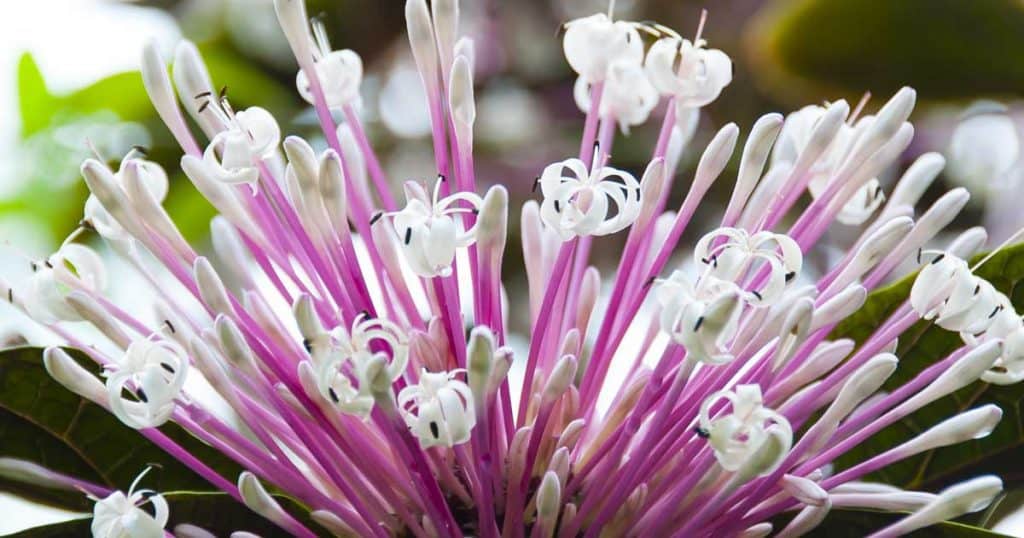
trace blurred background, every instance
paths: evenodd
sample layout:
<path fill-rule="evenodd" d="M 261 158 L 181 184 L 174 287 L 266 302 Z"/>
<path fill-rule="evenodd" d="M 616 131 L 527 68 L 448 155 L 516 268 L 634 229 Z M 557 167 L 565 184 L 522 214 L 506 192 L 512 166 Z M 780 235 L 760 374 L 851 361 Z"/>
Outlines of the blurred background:
<path fill-rule="evenodd" d="M 919 90 L 915 140 L 902 166 L 924 151 L 943 152 L 951 165 L 922 203 L 926 204 L 950 187 L 963 184 L 973 190 L 972 204 L 954 226 L 988 225 L 994 245 L 1024 224 L 1024 213 L 1018 210 L 1021 176 L 1017 133 L 1024 124 L 1024 109 L 1016 102 L 1024 84 L 1024 2 L 1017 0 L 617 0 L 615 18 L 658 21 L 692 37 L 703 7 L 710 11 L 703 37 L 733 58 L 736 76 L 720 99 L 702 111 L 698 133 L 687 152 L 673 199 L 679 201 L 704 142 L 724 123 L 735 121 L 745 134 L 759 115 L 845 98 L 854 104 L 870 91 L 866 110 L 873 111 L 903 84 Z M 82 160 L 95 153 L 115 164 L 133 145 L 142 145 L 168 172 L 172 184 L 165 206 L 189 239 L 203 246 L 212 211 L 179 170 L 180 152 L 150 106 L 136 66 L 144 42 L 155 38 L 168 60 L 177 41 L 187 38 L 199 45 L 217 86 L 226 85 L 234 107 L 261 105 L 276 115 L 284 132 L 322 141 L 312 112 L 295 91 L 296 64 L 277 25 L 271 0 L 160 0 L 130 3 L 95 0 L 39 0 L 5 3 L 0 26 L 0 237 L 16 256 L 0 255 L 3 273 L 28 269 L 11 266 L 49 254 L 78 224 L 87 192 L 77 168 Z M 480 183 L 503 182 L 513 192 L 513 208 L 529 196 L 534 178 L 545 164 L 576 154 L 583 118 L 572 97 L 574 77 L 561 52 L 560 23 L 607 9 L 607 0 L 463 0 L 463 33 L 477 38 L 477 176 Z M 400 0 L 308 0 L 310 14 L 322 13 L 334 48 L 352 48 L 362 56 L 367 72 L 362 91 L 362 114 L 397 191 L 398 180 L 433 177 L 433 160 L 423 94 L 404 37 L 403 4 Z M 613 163 L 639 173 L 650 156 L 662 112 L 659 107 L 646 124 L 615 140 Z M 713 227 L 732 185 L 722 181 L 699 211 L 693 237 Z M 837 226 L 811 265 L 824 266 L 855 237 L 856 229 Z M 17 315 L 0 309 L 0 341 L 8 346 L 25 340 Z M 524 284 L 516 239 L 512 237 L 506 263 L 510 297 Z M 0 533 L 11 531 L 40 516 L 19 509 L 20 517 L 0 520 Z M 1022 526 L 1009 517 L 997 529 L 1008 533 Z M 619 251 L 607 248 L 608 259 L 597 264 L 614 264 Z M 902 170 L 879 179 L 888 188 Z M 511 311 L 523 327 L 526 308 Z"/>

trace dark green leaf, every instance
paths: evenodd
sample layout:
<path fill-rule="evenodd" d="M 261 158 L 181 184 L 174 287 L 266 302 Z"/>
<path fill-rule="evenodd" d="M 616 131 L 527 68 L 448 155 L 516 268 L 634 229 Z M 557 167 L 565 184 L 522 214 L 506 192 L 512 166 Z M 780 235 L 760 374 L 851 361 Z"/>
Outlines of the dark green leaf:
<path fill-rule="evenodd" d="M 126 489 L 138 473 L 151 464 L 159 465 L 145 479 L 145 486 L 159 491 L 180 490 L 209 490 L 214 488 L 198 475 L 100 407 L 68 391 L 49 376 L 42 365 L 41 349 L 25 347 L 0 352 L 0 456 L 29 460 L 58 472 L 114 488 Z M 242 469 L 222 454 L 195 438 L 175 424 L 169 423 L 160 430 L 232 482 Z M 74 510 L 88 508 L 91 504 L 79 493 L 47 491 L 20 483 L 0 481 L 0 489 L 10 491 L 38 501 Z M 84 365 L 95 370 L 95 366 L 78 352 L 71 351 Z"/>
<path fill-rule="evenodd" d="M 912 85 L 925 97 L 966 97 L 995 93 L 1018 93 L 1024 84 L 1024 65 L 1016 59 L 1024 50 L 1024 5 L 1016 0 L 910 0 L 888 1 L 868 0 L 777 0 L 764 12 L 749 50 L 758 57 L 749 62 L 772 86 L 788 93 L 790 99 L 807 97 L 810 92 L 820 97 L 822 86 L 856 95 L 869 90 L 879 95 L 889 94 L 904 85 Z"/>
<path fill-rule="evenodd" d="M 989 473 L 999 475 L 1009 487 L 1024 482 L 1024 463 L 1017 454 L 1024 441 L 1024 426 L 1020 403 L 1024 396 L 1024 384 L 998 386 L 977 382 L 952 395 L 926 406 L 906 419 L 885 429 L 839 459 L 837 463 L 840 468 L 848 467 L 910 438 L 944 419 L 964 410 L 990 403 L 998 404 L 1004 411 L 1003 419 L 995 430 L 986 438 L 935 450 L 887 467 L 874 474 L 870 478 L 905 487 L 933 490 L 968 477 Z M 901 337 L 897 352 L 900 359 L 899 368 L 884 388 L 892 389 L 905 383 L 926 367 L 943 358 L 963 344 L 958 335 L 926 322 L 919 322 Z M 912 276 L 870 295 L 862 309 L 842 323 L 832 334 L 833 338 L 847 337 L 861 342 L 907 298 L 913 281 Z M 1024 278 L 1024 245 L 1018 245 L 999 252 L 975 273 L 988 280 L 1010 298 L 1018 312 L 1024 311 L 1024 286 L 1018 285 Z"/>

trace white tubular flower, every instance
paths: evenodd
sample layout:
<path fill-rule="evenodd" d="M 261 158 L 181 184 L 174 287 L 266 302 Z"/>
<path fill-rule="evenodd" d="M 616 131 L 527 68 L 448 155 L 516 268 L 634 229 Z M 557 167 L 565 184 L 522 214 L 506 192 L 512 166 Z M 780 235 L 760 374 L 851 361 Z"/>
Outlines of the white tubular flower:
<path fill-rule="evenodd" d="M 695 247 L 694 256 L 697 263 L 706 266 L 705 278 L 710 277 L 731 282 L 736 282 L 751 269 L 758 269 L 766 263 L 770 270 L 769 277 L 759 290 L 742 290 L 743 298 L 749 303 L 756 306 L 771 305 L 781 298 L 787 286 L 802 269 L 802 253 L 798 244 L 791 238 L 785 235 L 764 231 L 749 235 L 745 230 L 736 228 L 720 228 L 704 235 Z M 718 246 L 713 245 L 720 238 L 724 239 Z"/>
<path fill-rule="evenodd" d="M 400 247 L 413 271 L 420 276 L 427 277 L 441 276 L 446 277 L 450 275 L 457 248 L 467 247 L 476 241 L 477 225 L 465 230 L 455 217 L 461 213 L 478 213 L 483 201 L 476 193 L 461 192 L 439 199 L 439 190 L 443 178 L 439 178 L 434 186 L 433 195 L 429 197 L 420 185 L 410 181 L 406 186 L 407 206 L 400 211 L 391 214 L 393 226 L 400 240 Z"/>
<path fill-rule="evenodd" d="M 777 460 L 760 472 L 762 476 L 773 471 L 777 467 L 788 452 L 792 441 L 792 429 L 786 418 L 775 411 L 764 407 L 760 386 L 753 384 L 748 385 L 737 385 L 732 392 L 725 390 L 712 394 L 702 403 L 699 416 L 701 429 L 707 433 L 716 458 L 721 466 L 728 471 L 736 471 L 761 445 L 767 439 L 770 430 L 779 431 L 783 440 L 784 449 L 780 451 Z M 709 415 L 712 407 L 721 399 L 727 400 L 731 405 L 731 413 L 712 419 Z"/>
<path fill-rule="evenodd" d="M 331 331 L 325 350 L 314 349 L 317 386 L 323 397 L 329 399 L 340 411 L 366 418 L 372 409 L 374 402 L 368 368 L 372 359 L 379 357 L 384 361 L 387 378 L 392 382 L 401 377 L 408 363 L 408 340 L 404 332 L 394 323 L 384 318 L 369 318 L 364 314 L 359 314 L 354 321 L 350 331 L 340 326 Z M 380 350 L 379 344 L 384 344 L 385 350 Z"/>
<path fill-rule="evenodd" d="M 606 78 L 609 66 L 617 60 L 626 60 L 638 65 L 643 59 L 643 43 L 636 28 L 628 22 L 610 20 L 606 14 L 600 13 L 566 23 L 563 47 L 566 58 L 573 70 L 588 83 L 600 82 Z"/>
<path fill-rule="evenodd" d="M 647 54 L 644 64 L 645 69 L 652 84 L 663 94 L 674 96 L 678 107 L 689 108 L 703 107 L 717 99 L 721 92 L 732 80 L 732 63 L 728 55 L 718 49 L 705 49 L 706 42 L 699 38 L 695 44 L 689 40 L 666 36 L 653 44 Z"/>
<path fill-rule="evenodd" d="M 349 49 L 332 51 L 323 22 L 316 21 L 312 24 L 314 43 L 313 52 L 315 69 L 328 107 L 342 107 L 359 101 L 359 91 L 363 76 L 363 64 L 359 54 Z M 315 100 L 308 77 L 304 71 L 300 69 L 296 78 L 296 86 L 301 96 L 310 104 L 315 104 Z"/>
<path fill-rule="evenodd" d="M 912 287 L 910 297 L 911 306 L 924 319 L 932 319 L 942 328 L 960 333 L 965 342 L 974 345 L 977 341 L 975 336 L 987 331 L 998 322 L 1001 328 L 1009 323 L 1012 330 L 1012 321 L 1000 315 L 1005 312 L 1013 312 L 1013 307 L 1008 298 L 997 290 L 987 281 L 972 274 L 967 262 L 962 259 L 947 253 L 941 253 L 920 270 Z M 1004 335 L 1010 331 L 1003 329 Z"/>
<path fill-rule="evenodd" d="M 95 251 L 84 245 L 73 243 L 67 243 L 42 263 L 33 263 L 34 272 L 29 282 L 24 304 L 26 310 L 32 317 L 45 323 L 53 323 L 57 321 L 77 321 L 82 319 L 78 313 L 66 300 L 67 295 L 76 288 L 81 288 L 90 292 L 102 292 L 107 284 L 106 269 L 102 259 Z"/>
<path fill-rule="evenodd" d="M 629 127 L 646 122 L 653 108 L 658 104 L 660 95 L 649 81 L 641 64 L 625 60 L 618 60 L 609 66 L 607 78 L 601 99 L 599 114 L 602 118 L 615 118 L 624 134 L 629 134 Z M 574 86 L 574 98 L 581 111 L 586 112 L 591 108 L 591 85 L 584 77 L 579 76 Z"/>
<path fill-rule="evenodd" d="M 434 446 L 445 446 L 449 447 L 466 442 L 470 439 L 470 433 L 476 422 L 472 392 L 467 384 L 454 378 L 465 369 L 434 373 L 421 370 L 419 383 L 402 389 L 398 396 L 398 406 L 411 432 L 418 437 L 423 448 Z"/>
<path fill-rule="evenodd" d="M 660 283 L 657 295 L 659 299 L 661 308 L 659 321 L 661 329 L 677 343 L 685 347 L 690 358 L 709 364 L 724 364 L 732 361 L 734 357 L 727 346 L 735 335 L 738 328 L 741 306 L 739 291 L 732 283 L 710 279 L 696 290 L 682 272 L 674 271 L 670 277 Z M 715 283 L 714 289 L 709 285 L 710 281 Z"/>
<path fill-rule="evenodd" d="M 830 181 L 853 149 L 860 136 L 871 124 L 875 119 L 871 116 L 865 116 L 854 126 L 844 123 L 840 125 L 831 143 L 814 163 L 810 171 L 812 175 L 808 184 L 808 189 L 813 198 L 821 196 L 827 188 Z M 827 111 L 826 106 L 810 105 L 788 115 L 773 151 L 773 161 L 777 163 L 782 162 L 795 163 L 800 155 L 812 140 L 812 136 L 820 121 Z M 851 198 L 837 215 L 837 220 L 847 225 L 859 225 L 866 221 L 886 199 L 878 179 L 871 179 L 864 184 Z"/>
<path fill-rule="evenodd" d="M 610 167 L 594 167 L 589 171 L 581 160 L 573 158 L 549 165 L 543 171 L 538 181 L 544 197 L 540 212 L 542 220 L 550 227 L 555 230 L 563 241 L 579 236 L 613 234 L 631 225 L 639 216 L 642 206 L 642 189 L 635 177 L 627 172 Z M 609 218 L 609 200 L 616 206 L 617 213 Z"/>
<path fill-rule="evenodd" d="M 201 95 L 197 97 L 208 99 L 199 109 L 200 114 L 207 110 L 218 116 L 227 129 L 216 135 L 204 151 L 203 160 L 209 166 L 213 176 L 224 184 L 254 183 L 259 177 L 257 161 L 270 156 L 277 150 L 281 137 L 280 128 L 273 116 L 266 110 L 260 107 L 251 107 L 235 113 L 224 96 Z"/>
<path fill-rule="evenodd" d="M 148 469 L 140 474 L 131 485 L 127 494 L 120 491 L 115 491 L 103 499 L 97 499 L 94 507 L 91 531 L 94 538 L 142 538 L 159 537 L 164 535 L 164 528 L 169 518 L 169 507 L 164 497 L 149 489 L 135 490 L 137 484 L 149 470 Z M 154 513 L 151 514 L 141 508 L 148 503 L 152 505 Z"/>
<path fill-rule="evenodd" d="M 157 427 L 169 420 L 176 407 L 175 401 L 184 386 L 189 364 L 185 351 L 177 344 L 169 340 L 154 341 L 143 339 L 134 342 L 129 346 L 119 364 L 106 373 L 106 384 L 111 410 L 126 425 L 138 429 Z M 135 399 L 125 398 L 124 391 L 134 393 Z"/>
<path fill-rule="evenodd" d="M 161 166 L 154 162 L 140 159 L 133 159 L 134 149 L 122 160 L 118 171 L 114 175 L 115 180 L 120 187 L 125 188 L 123 177 L 125 168 L 129 161 L 134 160 L 137 164 L 142 183 L 146 187 L 153 199 L 162 202 L 166 196 L 169 184 L 167 175 Z M 130 235 L 121 225 L 103 206 L 99 199 L 91 193 L 84 206 L 84 220 L 104 238 L 108 240 L 117 241 L 128 239 Z"/>

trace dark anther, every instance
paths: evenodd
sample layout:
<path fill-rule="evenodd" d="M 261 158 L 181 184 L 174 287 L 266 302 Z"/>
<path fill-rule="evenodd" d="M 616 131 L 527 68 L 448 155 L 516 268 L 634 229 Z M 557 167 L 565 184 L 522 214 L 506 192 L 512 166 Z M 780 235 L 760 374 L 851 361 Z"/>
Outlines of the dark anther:
<path fill-rule="evenodd" d="M 977 295 L 980 291 L 980 287 L 981 289 L 980 283 L 979 283 L 974 290 L 972 294 L 973 295 Z"/>
<path fill-rule="evenodd" d="M 378 212 L 372 216 L 369 222 L 370 226 L 372 226 L 383 217 L 384 213 L 385 212 Z"/>
<path fill-rule="evenodd" d="M 176 331 L 175 326 L 172 324 L 170 320 L 166 319 L 165 318 L 164 323 L 165 323 L 172 334 L 177 332 Z"/>
<path fill-rule="evenodd" d="M 636 198 L 638 202 L 641 200 L 641 189 L 639 188 L 638 187 L 635 191 Z"/>
<path fill-rule="evenodd" d="M 38 266 L 36 262 L 32 261 L 31 263 L 30 261 L 30 265 L 32 272 L 36 272 L 38 270 Z"/>
<path fill-rule="evenodd" d="M 710 437 L 710 433 L 706 430 L 698 426 L 694 428 L 694 432 L 701 438 L 706 439 Z"/>
<path fill-rule="evenodd" d="M 656 276 L 652 276 L 644 283 L 644 288 L 651 286 L 656 280 L 657 278 Z"/>
<path fill-rule="evenodd" d="M 922 247 L 921 249 L 920 247 L 917 252 L 917 263 L 920 264 L 923 251 Z"/>
<path fill-rule="evenodd" d="M 940 261 L 945 257 L 945 253 L 941 253 L 933 260 L 932 260 L 931 264 L 936 264 Z"/>
<path fill-rule="evenodd" d="M 340 400 L 335 391 L 332 387 L 329 387 L 328 390 L 329 395 L 331 399 L 334 403 L 338 403 Z"/>
<path fill-rule="evenodd" d="M 593 147 L 593 154 L 596 156 L 600 155 L 600 143 L 599 141 L 595 141 Z"/>
<path fill-rule="evenodd" d="M 447 179 L 445 175 L 443 174 L 438 174 L 437 179 L 441 181 L 442 182 L 446 182 Z"/>
<path fill-rule="evenodd" d="M 175 374 L 175 370 L 172 365 L 165 363 L 160 363 L 162 368 L 168 372 L 172 374 Z"/>
<path fill-rule="evenodd" d="M 761 295 L 758 291 L 754 290 L 750 292 L 759 300 L 763 300 L 763 299 Z"/>
<path fill-rule="evenodd" d="M 701 261 L 703 264 L 707 264 L 711 261 L 707 258 L 701 258 L 700 262 Z"/>
<path fill-rule="evenodd" d="M 144 156 L 148 156 L 148 150 L 144 146 L 138 145 L 134 145 L 133 144 L 132 149 L 141 154 Z"/>
<path fill-rule="evenodd" d="M 429 425 L 431 432 L 431 433 L 435 439 L 439 439 L 439 428 L 437 423 L 433 421 L 431 421 Z"/>
<path fill-rule="evenodd" d="M 79 221 L 78 226 L 85 230 L 90 231 L 94 231 L 95 229 L 92 223 L 87 219 L 83 219 Z"/>
<path fill-rule="evenodd" d="M 411 227 L 406 229 L 406 231 L 404 239 L 404 244 L 409 245 L 411 241 L 412 230 Z"/>
<path fill-rule="evenodd" d="M 207 100 L 198 108 L 197 113 L 201 113 L 204 112 L 206 108 L 210 105 L 211 101 Z"/>
<path fill-rule="evenodd" d="M 369 312 L 368 310 L 364 309 L 360 311 L 360 313 L 364 319 L 372 319 L 372 317 Z"/>
<path fill-rule="evenodd" d="M 211 96 L 213 92 L 209 91 L 205 91 L 199 93 L 194 96 L 194 99 L 199 99 Z"/>
<path fill-rule="evenodd" d="M 531 189 L 531 192 L 536 192 L 536 190 L 539 184 L 540 180 L 540 176 L 536 176 L 535 180 Z"/>
<path fill-rule="evenodd" d="M 796 273 L 794 272 L 790 272 L 786 274 L 784 278 L 786 282 L 788 282 L 792 280 L 796 275 Z"/>
<path fill-rule="evenodd" d="M 227 96 L 228 90 L 228 86 L 226 85 L 224 86 L 222 86 L 222 87 L 218 93 L 218 97 L 221 101 L 222 100 Z"/>
<path fill-rule="evenodd" d="M 711 258 L 711 260 L 713 267 L 717 268 L 717 255 L 712 255 Z"/>
<path fill-rule="evenodd" d="M 554 206 L 556 213 L 561 211 L 559 210 L 561 210 L 559 201 L 557 200 L 554 201 Z"/>
<path fill-rule="evenodd" d="M 7 294 L 8 302 L 12 303 L 14 302 L 13 295 L 13 290 L 12 288 L 8 288 Z"/>
<path fill-rule="evenodd" d="M 700 316 L 697 320 L 694 326 L 693 331 L 696 332 L 701 326 L 704 320 L 704 316 Z"/>
<path fill-rule="evenodd" d="M 1003 309 L 1003 305 L 999 305 L 995 307 L 995 309 L 989 314 L 988 318 L 990 319 L 994 317 Z"/>
<path fill-rule="evenodd" d="M 302 344 L 307 353 L 311 353 L 312 349 L 312 345 L 309 339 L 304 338 L 302 342 Z"/>
<path fill-rule="evenodd" d="M 472 208 L 470 212 L 474 215 L 479 215 L 480 211 L 480 210 L 476 208 Z"/>
<path fill-rule="evenodd" d="M 148 403 L 148 398 L 146 394 L 142 388 L 140 388 L 135 392 L 137 392 L 137 396 L 140 401 L 144 403 Z"/>
<path fill-rule="evenodd" d="M 157 494 L 155 493 L 157 492 L 146 490 L 142 490 L 144 491 L 139 492 L 142 497 L 147 500 Z"/>
<path fill-rule="evenodd" d="M 44 263 L 46 267 L 52 269 L 53 267 L 52 263 L 48 260 L 47 259 Z"/>

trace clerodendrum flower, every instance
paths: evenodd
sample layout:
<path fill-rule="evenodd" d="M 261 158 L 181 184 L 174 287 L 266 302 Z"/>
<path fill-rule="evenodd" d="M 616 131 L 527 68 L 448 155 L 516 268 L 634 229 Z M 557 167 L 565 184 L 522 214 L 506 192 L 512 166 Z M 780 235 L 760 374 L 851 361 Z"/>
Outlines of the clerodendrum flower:
<path fill-rule="evenodd" d="M 4 297 L 103 367 L 104 383 L 59 348 L 47 348 L 43 361 L 53 378 L 145 434 L 171 420 L 247 469 L 236 481 L 189 457 L 189 465 L 204 478 L 293 535 L 436 536 L 763 536 L 780 512 L 799 511 L 782 533 L 796 536 L 818 525 L 833 506 L 913 512 L 877 535 L 901 534 L 984 507 L 1002 487 L 994 476 L 970 480 L 935 495 L 861 482 L 864 475 L 916 453 L 988 434 L 1002 414 L 988 405 L 951 417 L 904 444 L 837 473 L 831 464 L 869 436 L 922 407 L 977 380 L 1008 384 L 1024 380 L 1024 325 L 1009 300 L 965 262 L 986 240 L 984 232 L 970 231 L 940 252 L 922 250 L 966 204 L 967 192 L 955 188 L 915 218 L 914 206 L 944 164 L 938 155 L 924 155 L 905 173 L 886 201 L 877 178 L 910 145 L 915 91 L 904 87 L 873 115 L 859 118 L 844 101 L 758 119 L 745 143 L 732 196 L 719 225 L 689 250 L 679 244 L 706 192 L 722 174 L 736 147 L 740 129 L 726 124 L 705 148 L 680 208 L 665 210 L 680 159 L 700 108 L 714 101 L 731 81 L 731 59 L 696 36 L 691 42 L 661 24 L 620 21 L 602 13 L 566 24 L 565 57 L 578 75 L 577 101 L 587 112 L 579 154 L 545 167 L 536 179 L 540 200 L 523 205 L 522 226 L 531 322 L 522 386 L 507 380 L 512 360 L 502 275 L 510 197 L 500 184 L 479 195 L 473 165 L 473 44 L 459 33 L 456 0 L 406 1 L 409 42 L 429 100 L 437 169 L 405 184 L 406 205 L 400 208 L 359 119 L 362 62 L 354 51 L 331 51 L 322 22 L 310 25 L 302 0 L 275 0 L 278 18 L 299 65 L 297 90 L 315 109 L 328 147 L 319 149 L 294 135 L 283 140 L 275 118 L 258 106 L 236 112 L 213 84 L 194 45 L 185 42 L 176 53 L 171 80 L 153 46 L 143 52 L 143 77 L 153 104 L 183 150 L 182 169 L 220 214 L 210 225 L 219 270 L 184 239 L 161 205 L 167 191 L 167 174 L 137 151 L 126 156 L 116 173 L 95 159 L 82 164 L 90 195 L 82 229 L 36 268 L 29 283 L 3 287 Z M 900 263 L 916 256 L 923 267 L 906 302 L 861 345 L 827 338 Z M 166 500 L 131 488 L 96 496 L 94 535 L 159 536 L 169 517 Z M 880 390 L 899 362 L 891 352 L 898 336 L 921 318 L 962 336 L 963 346 L 889 393 Z M 151 283 L 158 323 L 147 323 L 113 304 L 101 257 L 77 239 L 92 231 Z M 664 123 L 643 178 L 609 165 L 616 129 L 639 126 L 664 102 Z M 803 273 L 803 258 L 836 220 L 865 227 L 851 252 L 818 279 Z M 628 231 L 608 300 L 599 300 L 602 278 L 588 260 L 594 238 Z M 185 377 L 207 380 L 237 416 L 232 424 L 207 409 Z M 285 512 L 262 483 L 299 501 L 323 530 Z M 175 458 L 188 453 L 170 437 L 146 435 Z M 667 267 L 674 253 L 693 258 L 693 269 Z M 206 149 L 186 122 L 182 106 L 204 131 Z M 630 328 L 648 329 L 642 345 L 624 340 Z M 97 328 L 86 337 L 68 323 L 83 321 Z M 75 487 L 96 493 L 109 490 L 77 481 Z M 613 396 L 609 407 L 597 405 L 602 393 Z M 613 357 L 628 364 L 611 374 Z"/>

